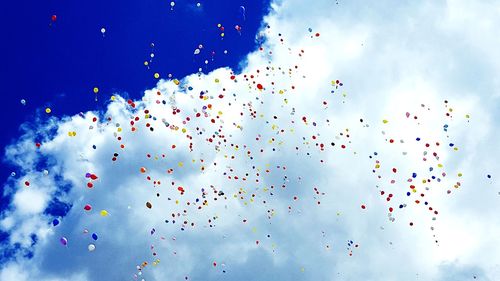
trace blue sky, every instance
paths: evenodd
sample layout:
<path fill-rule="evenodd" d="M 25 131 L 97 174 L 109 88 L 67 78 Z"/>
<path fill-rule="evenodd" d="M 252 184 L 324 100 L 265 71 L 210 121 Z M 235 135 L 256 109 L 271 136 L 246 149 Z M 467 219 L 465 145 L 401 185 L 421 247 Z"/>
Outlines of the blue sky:
<path fill-rule="evenodd" d="M 383 0 L 371 3 L 318 0 L 312 5 L 299 0 L 267 1 L 200 1 L 177 1 L 172 9 L 169 1 L 138 3 L 63 2 L 37 3 L 27 9 L 11 3 L 1 20 L 8 40 L 1 46 L 4 59 L 2 80 L 4 101 L 3 168 L 3 197 L 0 210 L 1 256 L 0 280 L 393 280 L 496 280 L 500 279 L 498 204 L 500 193 L 498 173 L 500 58 L 496 48 L 500 43 L 496 30 L 500 17 L 498 1 L 480 3 L 463 1 L 404 3 Z M 99 88 L 96 102 L 93 87 Z"/>
<path fill-rule="evenodd" d="M 93 87 L 99 87 L 101 95 L 109 95 L 114 92 L 119 92 L 131 98 L 139 98 L 144 90 L 152 87 L 157 83 L 152 74 L 159 71 L 164 78 L 169 74 L 179 78 L 197 71 L 200 66 L 206 71 L 225 66 L 231 66 L 237 70 L 245 55 L 256 47 L 255 37 L 263 16 L 268 9 L 268 1 L 181 1 L 171 12 L 170 1 L 127 2 L 77 1 L 60 1 L 34 2 L 27 7 L 21 2 L 4 3 L 1 20 L 4 39 L 0 50 L 3 55 L 2 74 L 2 95 L 5 106 L 0 118 L 12 120 L 4 126 L 0 145 L 4 147 L 17 137 L 19 125 L 24 122 L 33 120 L 39 110 L 50 105 L 56 115 L 72 115 L 78 112 L 103 108 L 104 97 L 95 102 Z M 199 44 L 205 45 L 205 51 L 194 59 L 193 52 Z M 219 40 L 219 22 L 228 29 L 223 40 Z M 155 54 L 150 72 L 142 63 L 150 59 L 151 51 Z M 240 6 L 246 7 L 249 15 L 243 20 Z M 11 174 L 9 169 L 2 169 L 2 179 Z M 235 24 L 243 27 L 240 35 L 234 28 Z M 103 26 L 106 30 L 105 37 L 100 34 Z M 21 98 L 27 101 L 26 107 L 21 105 Z M 57 19 L 52 24 L 51 15 L 56 15 Z M 210 59 L 209 63 L 205 69 L 204 59 Z M 212 62 L 212 50 L 215 54 Z M 198 2 L 203 4 L 196 8 Z M 224 55 L 224 49 L 229 53 Z"/>

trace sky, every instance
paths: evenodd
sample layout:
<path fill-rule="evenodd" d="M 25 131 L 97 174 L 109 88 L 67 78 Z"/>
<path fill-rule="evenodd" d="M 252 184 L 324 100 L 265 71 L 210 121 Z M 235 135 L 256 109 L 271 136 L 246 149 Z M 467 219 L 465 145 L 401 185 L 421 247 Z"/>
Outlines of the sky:
<path fill-rule="evenodd" d="M 2 80 L 4 101 L 3 168 L 2 179 L 0 280 L 438 280 L 500 280 L 500 238 L 498 166 L 500 59 L 496 28 L 500 23 L 499 1 L 426 1 L 407 3 L 396 1 L 314 1 L 284 0 L 274 1 L 195 1 L 114 3 L 51 1 L 26 8 L 12 2 L 2 18 L 7 43 L 0 46 L 4 59 Z"/>

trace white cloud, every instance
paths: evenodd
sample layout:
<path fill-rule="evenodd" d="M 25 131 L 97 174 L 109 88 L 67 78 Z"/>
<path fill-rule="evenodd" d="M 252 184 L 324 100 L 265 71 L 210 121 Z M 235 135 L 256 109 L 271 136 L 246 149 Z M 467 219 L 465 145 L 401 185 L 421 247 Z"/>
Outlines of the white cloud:
<path fill-rule="evenodd" d="M 192 75 L 182 79 L 180 87 L 171 81 L 162 81 L 131 108 L 121 97 L 109 104 L 106 114 L 88 113 L 50 122 L 47 126 L 58 131 L 35 149 L 32 131 L 7 150 L 6 158 L 18 166 L 24 175 L 5 190 L 14 194 L 13 204 L 0 225 L 11 233 L 9 244 L 30 248 L 33 233 L 39 237 L 31 260 L 17 253 L 15 263 L 5 265 L 0 277 L 18 275 L 16 280 L 58 280 L 70 277 L 74 280 L 121 280 L 133 277 L 137 265 L 148 262 L 140 277 L 150 280 L 181 279 L 188 275 L 191 280 L 247 279 L 336 280 L 446 280 L 442 269 L 468 281 L 473 273 L 487 281 L 499 279 L 498 212 L 498 183 L 485 177 L 487 173 L 495 175 L 497 128 L 499 62 L 496 48 L 500 42 L 494 28 L 499 22 L 497 3 L 458 2 L 405 4 L 382 1 L 367 3 L 315 1 L 313 6 L 302 1 L 291 0 L 273 5 L 274 9 L 264 20 L 271 26 L 262 30 L 267 39 L 262 50 L 249 54 L 244 72 L 231 80 L 231 69 L 219 69 L 207 75 Z M 57 227 L 50 226 L 51 217 L 42 212 L 53 197 L 72 203 L 72 208 Z M 413 201 L 423 192 L 431 205 L 440 211 L 438 216 Z M 47 176 L 36 170 L 38 158 L 50 158 L 50 172 Z M 408 179 L 414 171 L 419 175 L 414 181 L 418 191 L 407 199 Z M 73 188 L 66 194 L 57 194 L 57 187 L 67 181 Z M 441 184 L 421 182 L 434 174 L 443 179 Z M 337 89 L 330 82 L 339 79 L 346 85 Z M 389 222 L 388 207 L 394 207 L 394 222 Z M 68 247 L 59 246 L 59 238 L 68 237 Z M 96 243 L 96 252 L 87 252 L 88 243 Z M 98 176 L 92 181 L 85 177 L 87 172 Z M 92 204 L 92 212 L 83 211 L 85 204 Z M 99 215 L 100 209 L 109 211 L 107 218 Z M 382 168 L 372 173 L 378 159 Z M 395 194 L 391 202 L 385 200 L 389 193 Z M 96 242 L 91 237 L 92 232 L 100 236 Z M 360 247 L 346 245 L 350 239 Z M 209 98 L 199 99 L 200 90 Z M 448 147 L 452 141 L 459 150 Z M 28 178 L 31 187 L 22 186 Z M 402 211 L 398 204 L 408 204 Z"/>
<path fill-rule="evenodd" d="M 13 202 L 16 209 L 21 215 L 30 214 L 37 214 L 41 212 L 46 208 L 48 199 L 48 194 L 46 194 L 41 191 L 33 189 L 23 189 L 15 193 Z"/>

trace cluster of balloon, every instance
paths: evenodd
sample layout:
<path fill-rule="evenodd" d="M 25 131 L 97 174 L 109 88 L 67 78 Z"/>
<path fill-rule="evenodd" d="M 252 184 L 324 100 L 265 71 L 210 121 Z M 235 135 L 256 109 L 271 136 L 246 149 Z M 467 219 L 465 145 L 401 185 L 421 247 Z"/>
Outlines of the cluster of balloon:
<path fill-rule="evenodd" d="M 225 30 L 224 26 L 221 26 L 223 25 L 219 23 L 218 25 L 217 23 L 217 28 L 218 28 L 220 32 L 220 36 L 222 40 L 223 39 L 225 35 L 224 30 Z"/>
<path fill-rule="evenodd" d="M 127 163 L 131 174 L 135 174 L 149 186 L 144 192 L 151 192 L 136 205 L 143 212 L 168 215 L 146 229 L 154 243 L 165 240 L 164 231 L 159 225 L 164 223 L 183 233 L 202 225 L 199 229 L 208 230 L 216 226 L 223 215 L 207 213 L 203 216 L 198 215 L 210 206 L 218 204 L 228 205 L 229 199 L 246 208 L 255 208 L 263 212 L 268 220 L 287 212 L 290 216 L 302 214 L 300 208 L 312 206 L 320 208 L 330 186 L 308 186 L 299 190 L 296 186 L 306 186 L 304 179 L 313 177 L 304 171 L 292 171 L 282 162 L 283 154 L 292 151 L 287 157 L 296 157 L 302 161 L 313 161 L 315 170 L 328 169 L 329 154 L 357 154 L 353 132 L 370 128 L 366 119 L 356 120 L 354 130 L 349 127 L 334 129 L 328 116 L 334 116 L 336 105 L 344 105 L 346 96 L 342 80 L 330 78 L 322 84 L 326 90 L 319 100 L 311 99 L 317 108 L 312 111 L 294 107 L 292 99 L 308 90 L 300 87 L 299 78 L 308 81 L 308 74 L 297 61 L 308 54 L 305 50 L 288 47 L 285 34 L 268 26 L 258 37 L 261 44 L 267 35 L 274 32 L 280 43 L 277 49 L 291 57 L 282 65 L 274 64 L 271 58 L 275 55 L 262 44 L 256 53 L 267 59 L 269 66 L 239 74 L 231 72 L 214 78 L 216 93 L 175 78 L 169 73 L 167 83 L 188 94 L 181 97 L 194 100 L 183 104 L 170 92 L 159 89 L 152 96 L 153 106 L 130 99 L 126 102 L 127 114 L 125 125 L 114 122 L 114 115 L 101 122 L 96 116 L 89 122 L 112 127 L 112 138 L 119 141 L 119 149 L 127 150 L 126 141 L 131 139 L 125 132 L 135 133 L 142 130 L 154 137 L 163 130 L 183 137 L 160 148 L 145 146 L 148 150 L 145 159 L 156 162 L 136 164 Z M 388 223 L 399 221 L 399 214 L 410 208 L 419 209 L 429 216 L 410 217 L 400 216 L 412 227 L 418 227 L 419 218 L 429 218 L 433 226 L 439 211 L 431 200 L 442 187 L 447 187 L 447 195 L 460 188 L 462 183 L 456 179 L 449 187 L 445 180 L 451 177 L 439 156 L 459 151 L 457 145 L 447 136 L 444 140 L 419 129 L 420 115 L 402 112 L 398 120 L 387 118 L 378 120 L 377 125 L 383 128 L 381 150 L 371 153 L 364 158 L 375 177 L 376 188 L 368 187 L 382 202 L 387 211 Z M 104 222 L 110 213 L 90 198 L 77 207 L 83 216 L 97 217 Z M 204 41 L 193 50 L 193 61 L 207 64 L 215 59 L 216 51 Z M 252 227 L 251 247 L 268 247 L 274 254 L 275 240 L 271 233 L 262 234 Z M 422 155 L 422 162 L 410 161 L 403 168 L 391 162 L 393 154 L 406 156 L 407 151 L 400 151 L 407 142 L 415 155 Z M 206 174 L 215 175 L 221 180 L 188 184 L 181 175 L 185 169 L 199 170 L 202 178 Z M 140 260 L 135 277 L 142 276 L 145 267 L 159 264 L 159 251 L 152 244 L 150 258 Z M 444 106 L 445 120 L 439 124 L 439 132 L 449 134 L 455 120 L 450 117 L 454 112 L 447 101 Z M 376 209 L 376 202 L 359 197 L 353 205 L 362 216 Z M 100 181 L 96 174 L 88 172 L 85 176 L 88 192 L 98 192 L 105 188 L 94 188 Z M 418 137 L 408 140 L 395 125 L 400 121 Z M 97 233 L 92 233 L 85 244 L 89 252 L 95 251 L 98 239 Z M 316 40 L 321 35 L 311 27 L 303 32 L 305 40 Z M 246 21 L 246 8 L 239 6 L 240 23 L 233 26 L 240 35 L 242 30 L 241 20 Z M 348 253 L 351 257 L 360 244 L 346 236 Z M 155 44 L 151 43 L 149 57 L 143 62 L 149 70 L 155 56 Z M 241 218 L 241 229 L 247 229 L 252 212 L 238 214 Z M 283 212 L 274 202 L 277 196 L 289 201 Z M 249 124 L 255 128 L 255 136 L 249 138 L 242 124 Z M 112 166 L 119 166 L 121 161 L 118 152 L 113 151 Z M 220 37 L 224 39 L 225 28 L 220 22 L 217 26 Z M 115 208 L 101 206 L 113 211 L 113 216 L 124 216 Z M 166 73 L 153 72 L 153 78 L 159 79 Z M 67 247 L 68 239 L 62 236 L 59 243 Z M 204 154 L 197 151 L 213 152 L 208 161 Z M 213 267 L 220 268 L 226 265 L 212 261 Z M 94 86 L 93 91 L 96 99 L 100 89 Z M 93 154 L 101 150 L 93 143 Z M 57 217 L 52 222 L 53 227 L 60 224 Z M 265 107 L 269 104 L 273 104 L 273 112 Z M 52 111 L 48 106 L 44 111 L 49 115 Z M 234 210 L 228 209 L 227 215 L 233 215 Z M 121 100 L 112 96 L 112 103 Z M 104 38 L 106 30 L 103 26 L 101 32 Z M 423 106 L 424 114 L 431 109 Z M 71 131 L 69 136 L 75 136 L 77 131 Z M 26 188 L 31 183 L 24 178 Z M 172 11 L 175 5 L 173 0 L 170 4 Z M 329 240 L 325 248 L 331 250 Z M 270 165 L 269 158 L 277 159 Z M 456 177 L 461 178 L 463 173 L 456 173 Z M 245 90 L 239 92 L 235 85 Z M 175 248 L 176 237 L 171 242 Z M 162 188 L 166 181 L 169 188 Z M 232 118 L 234 112 L 239 118 Z"/>
<path fill-rule="evenodd" d="M 150 54 L 150 58 L 149 63 L 152 63 L 153 61 L 154 55 L 155 57 L 154 50 L 155 44 L 152 42 L 150 45 L 151 50 Z"/>
<path fill-rule="evenodd" d="M 203 49 L 203 45 L 201 44 L 197 45 L 199 46 L 194 50 L 194 55 L 198 55 L 200 54 L 202 49 Z"/>
<path fill-rule="evenodd" d="M 155 58 L 154 50 L 155 44 L 152 42 L 150 45 L 151 50 L 150 53 L 149 57 L 149 61 L 147 60 L 144 61 L 144 66 L 146 66 L 148 70 L 149 68 L 150 70 L 150 66 L 153 61 L 154 56 Z"/>

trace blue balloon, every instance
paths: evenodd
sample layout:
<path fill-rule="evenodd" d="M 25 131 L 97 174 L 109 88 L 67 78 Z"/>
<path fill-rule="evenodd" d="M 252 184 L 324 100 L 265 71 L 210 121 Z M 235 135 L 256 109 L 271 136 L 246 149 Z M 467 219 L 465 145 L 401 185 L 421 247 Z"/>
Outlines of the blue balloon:
<path fill-rule="evenodd" d="M 56 226 L 60 223 L 58 219 L 54 219 L 52 223 L 54 227 L 55 226 Z"/>
<path fill-rule="evenodd" d="M 98 237 L 96 233 L 94 233 L 93 232 L 92 237 L 94 240 L 98 240 Z"/>

